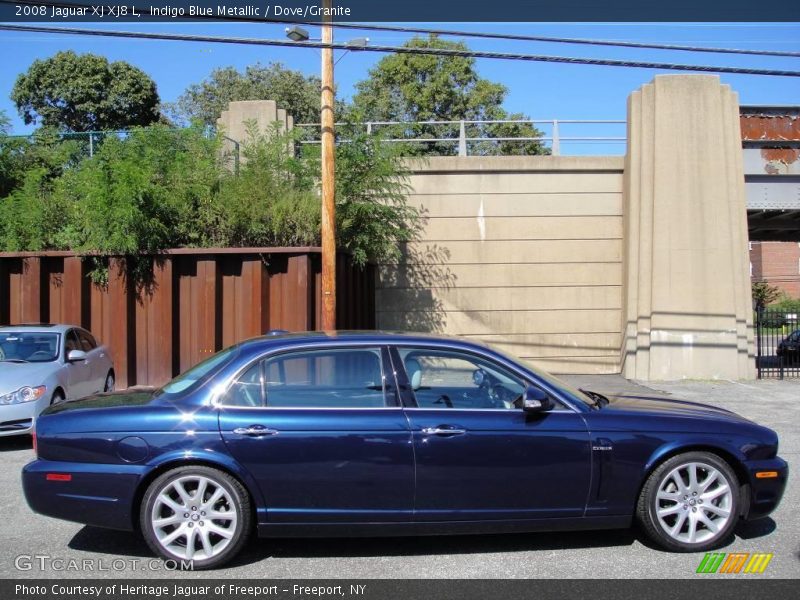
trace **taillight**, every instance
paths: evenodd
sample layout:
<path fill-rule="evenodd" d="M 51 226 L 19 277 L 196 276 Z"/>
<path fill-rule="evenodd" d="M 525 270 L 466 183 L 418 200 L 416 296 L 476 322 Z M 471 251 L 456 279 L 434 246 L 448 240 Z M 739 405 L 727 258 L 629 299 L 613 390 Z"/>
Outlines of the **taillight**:
<path fill-rule="evenodd" d="M 34 453 L 36 458 L 38 458 L 37 443 L 37 438 L 35 430 L 32 433 L 32 444 Z"/>
<path fill-rule="evenodd" d="M 46 481 L 71 481 L 73 475 L 62 473 L 46 473 Z"/>

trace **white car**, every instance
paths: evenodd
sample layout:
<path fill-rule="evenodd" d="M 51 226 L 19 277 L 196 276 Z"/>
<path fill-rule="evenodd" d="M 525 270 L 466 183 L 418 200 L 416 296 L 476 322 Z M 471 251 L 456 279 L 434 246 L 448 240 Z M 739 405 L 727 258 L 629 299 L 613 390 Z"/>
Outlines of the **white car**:
<path fill-rule="evenodd" d="M 110 351 L 104 345 L 98 345 L 92 334 L 80 327 L 70 325 L 38 324 L 34 325 L 17 325 L 0 327 L 0 436 L 14 435 L 31 433 L 36 417 L 49 405 L 90 395 L 99 392 L 114 391 L 115 375 Z"/>

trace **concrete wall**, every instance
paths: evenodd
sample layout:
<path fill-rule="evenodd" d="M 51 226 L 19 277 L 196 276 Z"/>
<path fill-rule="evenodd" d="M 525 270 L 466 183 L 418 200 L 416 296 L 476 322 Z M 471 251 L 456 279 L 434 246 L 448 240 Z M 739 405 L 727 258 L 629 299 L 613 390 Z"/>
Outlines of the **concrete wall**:
<path fill-rule="evenodd" d="M 425 219 L 420 241 L 407 246 L 402 264 L 380 266 L 376 303 L 379 328 L 430 331 L 462 335 L 489 342 L 555 372 L 618 373 L 621 338 L 622 268 L 622 211 L 623 157 L 438 157 L 412 164 L 410 203 L 422 208 Z"/>

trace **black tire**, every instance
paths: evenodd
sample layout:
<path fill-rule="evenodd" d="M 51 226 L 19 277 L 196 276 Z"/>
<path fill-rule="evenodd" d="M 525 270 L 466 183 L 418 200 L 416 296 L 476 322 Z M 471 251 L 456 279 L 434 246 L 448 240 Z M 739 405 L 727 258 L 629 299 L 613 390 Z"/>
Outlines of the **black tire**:
<path fill-rule="evenodd" d="M 174 561 L 179 568 L 186 557 L 172 552 L 159 541 L 152 519 L 153 510 L 160 493 L 169 487 L 179 479 L 194 476 L 201 476 L 212 481 L 216 485 L 224 489 L 229 495 L 232 501 L 231 509 L 235 510 L 237 518 L 229 544 L 218 553 L 208 558 L 193 558 L 191 569 L 196 570 L 215 568 L 232 559 L 246 543 L 252 531 L 252 520 L 253 510 L 248 492 L 240 482 L 225 472 L 209 467 L 197 465 L 174 468 L 159 476 L 150 484 L 143 497 L 140 514 L 140 529 L 145 540 L 153 552 L 166 560 Z"/>
<path fill-rule="evenodd" d="M 105 393 L 109 392 L 113 392 L 115 388 L 115 375 L 112 369 L 107 374 L 104 384 L 104 388 L 103 392 Z"/>
<path fill-rule="evenodd" d="M 63 393 L 59 390 L 56 390 L 53 394 L 51 398 L 50 403 L 51 406 L 59 403 L 64 401 L 65 397 Z"/>
<path fill-rule="evenodd" d="M 636 507 L 637 520 L 648 537 L 659 546 L 672 552 L 702 552 L 719 547 L 727 542 L 738 522 L 740 514 L 740 490 L 738 480 L 733 470 L 725 460 L 713 453 L 696 451 L 677 455 L 663 462 L 652 472 L 643 485 Z M 664 492 L 677 495 L 677 500 L 669 499 L 660 499 L 656 496 L 663 485 L 677 488 L 671 475 L 677 468 L 690 463 L 696 463 L 703 474 L 702 466 L 713 469 L 730 489 L 730 495 L 725 498 L 725 505 L 715 505 L 723 499 L 706 500 L 705 507 L 701 506 L 703 494 L 693 497 L 690 492 L 681 497 L 685 490 Z M 699 511 L 706 518 L 717 524 L 718 530 L 714 531 L 703 522 L 697 526 L 697 531 L 707 538 L 693 542 L 673 536 L 666 530 L 666 526 L 678 527 L 677 536 L 688 536 L 689 523 Z M 716 509 L 728 510 L 729 516 L 721 527 L 716 519 L 720 518 L 717 513 L 708 513 L 709 503 Z M 662 510 L 676 508 L 677 511 L 672 521 L 672 515 L 666 517 L 663 525 L 656 512 L 660 506 Z M 711 492 L 722 488 L 722 484 L 712 483 Z M 687 533 L 683 532 L 683 527 L 687 528 Z M 681 525 L 677 524 L 682 516 Z"/>

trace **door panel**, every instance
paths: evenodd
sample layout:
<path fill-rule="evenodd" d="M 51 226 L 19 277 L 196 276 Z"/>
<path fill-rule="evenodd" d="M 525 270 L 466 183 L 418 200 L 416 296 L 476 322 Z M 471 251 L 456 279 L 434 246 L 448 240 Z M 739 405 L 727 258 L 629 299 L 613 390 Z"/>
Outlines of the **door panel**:
<path fill-rule="evenodd" d="M 219 411 L 220 430 L 231 453 L 258 481 L 267 505 L 267 522 L 333 522 L 410 521 L 413 504 L 413 454 L 407 422 L 401 409 L 272 409 L 255 408 Z M 235 429 L 259 426 L 278 432 L 256 437 L 234 433 Z"/>
<path fill-rule="evenodd" d="M 412 433 L 416 460 L 416 483 L 415 521 L 523 519 L 582 516 L 585 510 L 591 475 L 590 441 L 587 427 L 581 415 L 559 404 L 548 413 L 530 414 L 519 408 L 523 390 L 532 383 L 488 356 L 475 351 L 410 346 L 393 348 L 390 353 L 397 372 Z"/>
<path fill-rule="evenodd" d="M 258 481 L 267 505 L 266 522 L 281 523 L 410 521 L 413 508 L 414 482 L 414 453 L 407 419 L 395 399 L 393 378 L 385 351 L 378 348 L 337 349 L 295 351 L 258 361 L 245 370 L 227 392 L 225 405 L 219 411 L 220 431 L 230 452 Z"/>
<path fill-rule="evenodd" d="M 417 485 L 415 519 L 422 521 L 543 518 L 583 516 L 589 488 L 591 462 L 589 436 L 583 420 L 577 413 L 559 411 L 537 416 L 527 416 L 520 410 L 406 409 L 412 428 L 417 465 Z M 422 430 L 446 429 L 448 426 L 464 433 L 426 433 Z"/>

